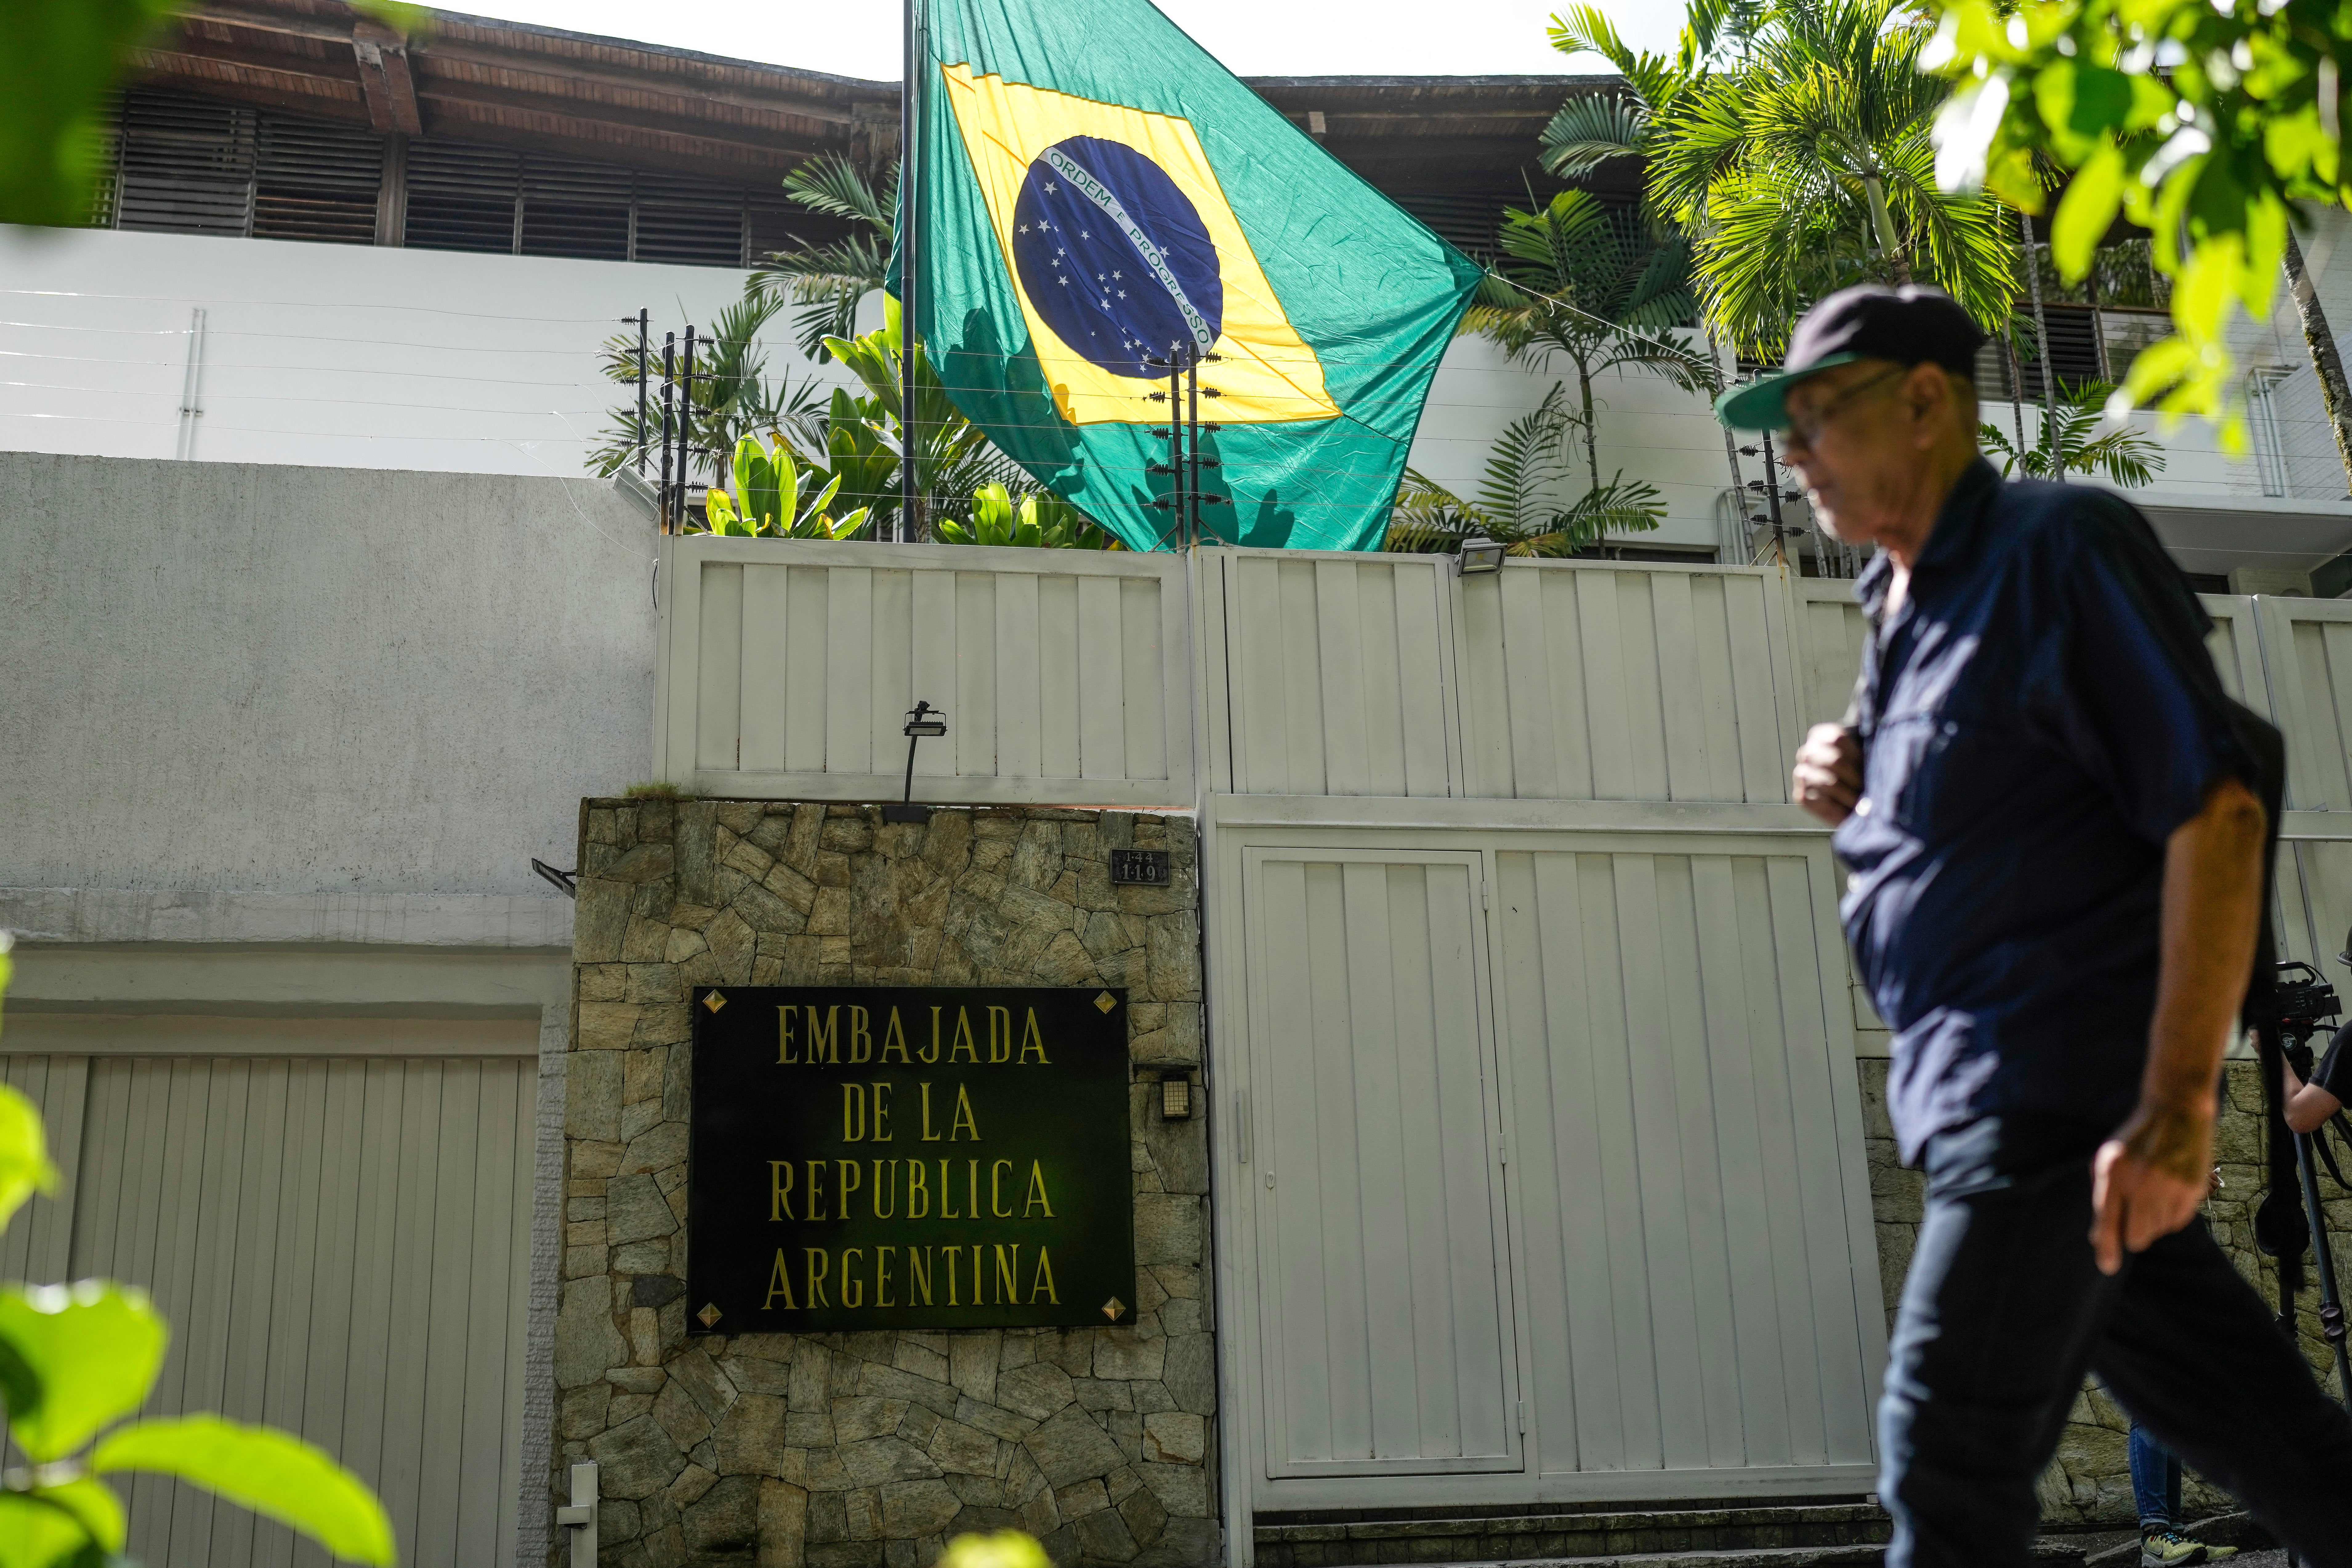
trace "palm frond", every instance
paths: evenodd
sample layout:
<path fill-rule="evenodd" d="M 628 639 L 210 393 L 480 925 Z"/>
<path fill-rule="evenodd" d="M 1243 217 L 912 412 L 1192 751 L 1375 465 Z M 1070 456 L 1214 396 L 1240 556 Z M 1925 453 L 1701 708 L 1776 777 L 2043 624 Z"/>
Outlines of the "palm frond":
<path fill-rule="evenodd" d="M 867 225 L 887 234 L 895 231 L 898 173 L 894 164 L 887 169 L 878 188 L 862 169 L 844 155 L 824 154 L 796 167 L 783 177 L 782 184 L 793 200 L 806 210 Z"/>
<path fill-rule="evenodd" d="M 868 295 L 883 288 L 896 231 L 897 172 L 889 170 L 878 188 L 856 164 L 837 154 L 826 154 L 798 166 L 782 179 L 787 195 L 798 205 L 810 211 L 863 225 L 874 233 L 855 232 L 839 239 L 815 244 L 793 236 L 793 248 L 772 254 L 746 278 L 746 295 L 788 299 L 803 307 L 792 321 L 795 344 L 805 357 L 824 359 L 825 338 L 852 336 L 858 307 Z"/>
<path fill-rule="evenodd" d="M 1743 46 L 1736 61 L 1691 80 L 1647 128 L 1646 189 L 1651 205 L 1681 223 L 1691 238 L 1696 296 L 1707 323 L 1744 352 L 1766 357 L 1781 350 L 1790 324 L 1814 298 L 1856 281 L 1909 279 L 1940 285 L 1981 321 L 2005 321 L 2016 294 L 2014 247 L 2005 242 L 2000 208 L 1989 196 L 1944 194 L 1935 185 L 1929 125 L 1951 84 L 1916 68 L 1933 28 L 1904 0 L 1787 0 L 1735 22 L 1735 0 L 1706 0 L 1691 13 L 1694 29 L 1736 25 Z M 1695 31 L 1685 55 L 1696 59 L 1701 47 Z"/>
<path fill-rule="evenodd" d="M 1649 121 L 1649 112 L 1622 96 L 1588 96 L 1571 99 L 1559 109 L 1539 137 L 1539 155 L 1545 168 L 1564 178 L 1579 178 L 1616 159 L 1641 154 Z"/>

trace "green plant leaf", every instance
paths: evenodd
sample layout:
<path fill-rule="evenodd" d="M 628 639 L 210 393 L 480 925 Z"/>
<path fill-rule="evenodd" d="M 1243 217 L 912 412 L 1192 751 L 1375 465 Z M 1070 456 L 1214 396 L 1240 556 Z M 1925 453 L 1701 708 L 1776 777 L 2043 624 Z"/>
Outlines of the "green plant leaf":
<path fill-rule="evenodd" d="M 0 1491 L 0 1561 L 12 1568 L 94 1568 L 120 1548 L 124 1535 L 121 1504 L 102 1483 L 85 1479 L 57 1488 L 46 1488 L 33 1492 Z"/>
<path fill-rule="evenodd" d="M 2104 143 L 2075 174 L 2052 219 L 2052 256 L 2067 282 L 2078 281 L 2088 270 L 2097 244 L 2112 225 L 2121 204 L 2125 171 L 2122 153 L 2111 141 Z"/>
<path fill-rule="evenodd" d="M 86 1474 L 62 1483 L 37 1485 L 29 1495 L 71 1516 L 100 1552 L 110 1554 L 121 1552 L 127 1533 L 124 1506 L 110 1487 Z"/>
<path fill-rule="evenodd" d="M 15 1347 L 39 1383 L 39 1399 L 29 1408 L 11 1408 L 9 1425 L 19 1445 L 36 1464 L 52 1461 L 76 1451 L 104 1425 L 131 1414 L 144 1401 L 159 1372 L 168 1342 L 168 1326 L 142 1290 L 103 1280 L 83 1280 L 72 1285 L 0 1288 L 0 1337 Z"/>
<path fill-rule="evenodd" d="M 93 1449 L 89 1464 L 96 1472 L 136 1470 L 164 1473 L 198 1484 L 257 1513 L 299 1529 L 340 1558 L 390 1568 L 397 1553 L 393 1531 L 383 1506 L 367 1486 L 323 1451 L 289 1434 L 205 1415 L 138 1422 L 112 1432 Z"/>
<path fill-rule="evenodd" d="M 47 1154 L 45 1131 L 38 1110 L 26 1096 L 15 1089 L 0 1084 L 0 1226 L 5 1224 L 35 1192 L 55 1193 L 58 1183 L 58 1173 Z M 0 967 L 0 985 L 5 985 L 5 970 Z M 0 952 L 0 966 L 7 963 L 5 954 Z"/>

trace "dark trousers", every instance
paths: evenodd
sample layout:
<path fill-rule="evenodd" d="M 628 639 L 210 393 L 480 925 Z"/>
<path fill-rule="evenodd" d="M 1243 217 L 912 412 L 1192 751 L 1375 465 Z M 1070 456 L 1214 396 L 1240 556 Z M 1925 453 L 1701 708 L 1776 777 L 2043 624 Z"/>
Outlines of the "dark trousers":
<path fill-rule="evenodd" d="M 2023 1568 L 2040 1516 L 2036 1488 L 2086 1370 L 2169 1450 L 2244 1502 L 2258 1519 L 2319 1568 L 2352 1568 L 2352 1417 L 2324 1393 L 2259 1296 L 2233 1268 L 2200 1219 L 2134 1256 L 2114 1279 L 2098 1273 L 2090 1245 L 2090 1151 L 2079 1138 L 2054 1159 L 2050 1139 L 2011 1136 L 1988 1121 L 1930 1142 L 1927 1211 L 1895 1324 L 1880 1418 L 1882 1500 L 1895 1520 L 1888 1568 Z"/>

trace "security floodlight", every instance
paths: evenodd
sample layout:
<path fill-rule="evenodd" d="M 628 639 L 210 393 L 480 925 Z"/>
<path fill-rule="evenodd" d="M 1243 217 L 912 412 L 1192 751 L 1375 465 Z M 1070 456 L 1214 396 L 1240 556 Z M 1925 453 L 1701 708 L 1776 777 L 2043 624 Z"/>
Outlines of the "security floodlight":
<path fill-rule="evenodd" d="M 1478 574 L 1498 571 L 1504 563 L 1506 545 L 1482 535 L 1472 535 L 1462 542 L 1456 563 L 1457 575 Z"/>

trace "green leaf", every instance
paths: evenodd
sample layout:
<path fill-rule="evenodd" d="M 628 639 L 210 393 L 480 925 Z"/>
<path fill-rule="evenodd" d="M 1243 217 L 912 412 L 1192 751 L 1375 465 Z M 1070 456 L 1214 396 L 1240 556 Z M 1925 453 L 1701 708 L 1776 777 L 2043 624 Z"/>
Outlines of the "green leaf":
<path fill-rule="evenodd" d="M 2112 142 L 2106 142 L 2074 175 L 2058 206 L 2052 224 L 2052 255 L 2064 279 L 2070 283 L 2080 279 L 2089 269 L 2098 242 L 2111 226 L 2120 206 L 2125 171 L 2122 153 Z"/>
<path fill-rule="evenodd" d="M 799 478 L 796 466 L 789 451 L 779 445 L 769 462 L 765 478 L 772 489 L 763 504 L 776 515 L 780 531 L 789 531 L 799 515 Z"/>
<path fill-rule="evenodd" d="M 136 1410 L 143 1403 L 160 1369 L 168 1341 L 168 1327 L 142 1290 L 102 1280 L 85 1280 L 70 1285 L 0 1288 L 0 1338 L 14 1345 L 40 1384 L 40 1397 L 31 1408 L 11 1408 L 11 1431 L 29 1458 L 42 1464 L 75 1452 L 102 1426 Z"/>
<path fill-rule="evenodd" d="M 102 1482 L 86 1475 L 58 1484 L 37 1485 L 29 1495 L 73 1517 L 93 1544 L 103 1553 L 117 1553 L 122 1549 L 127 1528 L 123 1505 L 113 1490 Z"/>
<path fill-rule="evenodd" d="M 0 1491 L 0 1561 L 12 1568 L 82 1568 L 85 1563 L 94 1566 L 121 1547 L 124 1534 L 121 1502 L 101 1483 L 86 1479 L 63 1487 L 43 1489 L 35 1492 Z M 91 1491 L 104 1496 L 103 1503 L 89 1495 Z"/>
<path fill-rule="evenodd" d="M 364 1483 L 322 1451 L 284 1432 L 235 1423 L 214 1415 L 142 1421 L 117 1429 L 97 1446 L 89 1461 L 94 1471 L 140 1470 L 164 1473 L 190 1481 L 312 1537 L 337 1557 L 386 1568 L 394 1563 L 396 1549 L 391 1525 L 381 1503 Z"/>
<path fill-rule="evenodd" d="M 36 1192 L 55 1193 L 59 1176 L 47 1155 L 45 1131 L 38 1110 L 26 1096 L 15 1089 L 0 1084 L 0 1226 L 5 1223 Z M 0 968 L 0 985 L 5 985 L 6 971 Z M 6 954 L 0 952 L 0 966 L 7 963 Z"/>

